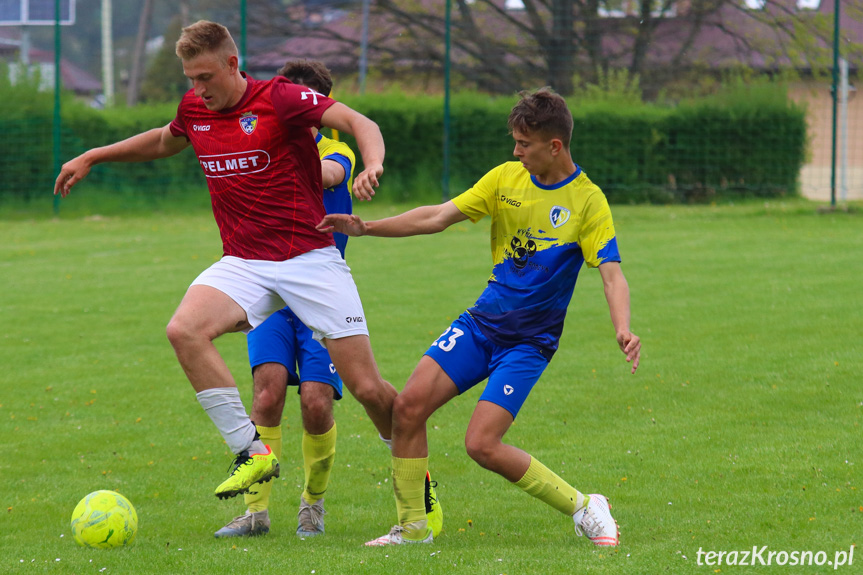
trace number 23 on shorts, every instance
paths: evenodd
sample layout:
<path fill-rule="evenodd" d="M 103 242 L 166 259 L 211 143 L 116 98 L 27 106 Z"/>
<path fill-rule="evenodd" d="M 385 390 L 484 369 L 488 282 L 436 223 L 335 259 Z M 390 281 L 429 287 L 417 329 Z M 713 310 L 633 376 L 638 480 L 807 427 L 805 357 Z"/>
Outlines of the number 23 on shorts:
<path fill-rule="evenodd" d="M 464 331 L 458 328 L 452 327 L 448 327 L 446 331 L 432 344 L 445 352 L 448 352 L 453 349 L 456 343 L 456 339 L 464 334 Z"/>

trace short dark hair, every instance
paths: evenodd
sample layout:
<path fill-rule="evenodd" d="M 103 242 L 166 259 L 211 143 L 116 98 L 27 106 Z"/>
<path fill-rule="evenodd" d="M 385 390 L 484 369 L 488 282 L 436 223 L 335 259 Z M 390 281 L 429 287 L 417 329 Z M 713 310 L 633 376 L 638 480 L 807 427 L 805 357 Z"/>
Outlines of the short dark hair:
<path fill-rule="evenodd" d="M 573 122 L 571 114 L 563 97 L 556 93 L 548 86 L 532 92 L 526 91 L 519 92 L 520 101 L 512 108 L 508 121 L 509 132 L 517 131 L 527 134 L 539 133 L 546 136 L 559 138 L 568 148 L 572 137 Z"/>
<path fill-rule="evenodd" d="M 284 76 L 293 82 L 311 88 L 321 94 L 328 96 L 332 89 L 333 82 L 329 69 L 321 62 L 316 60 L 302 59 L 287 61 L 282 68 L 278 71 L 278 75 Z"/>

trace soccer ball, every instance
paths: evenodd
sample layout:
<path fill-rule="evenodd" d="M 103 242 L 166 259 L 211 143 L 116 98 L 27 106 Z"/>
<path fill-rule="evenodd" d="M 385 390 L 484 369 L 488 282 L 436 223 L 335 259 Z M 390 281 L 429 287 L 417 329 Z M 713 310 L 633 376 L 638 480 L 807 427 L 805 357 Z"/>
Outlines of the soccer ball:
<path fill-rule="evenodd" d="M 112 548 L 125 545 L 131 542 L 136 535 L 138 524 L 137 513 L 129 500 L 119 493 L 108 490 L 99 490 L 89 494 L 80 501 L 72 513 L 71 522 L 71 527 L 75 541 L 82 546 L 93 548 Z"/>

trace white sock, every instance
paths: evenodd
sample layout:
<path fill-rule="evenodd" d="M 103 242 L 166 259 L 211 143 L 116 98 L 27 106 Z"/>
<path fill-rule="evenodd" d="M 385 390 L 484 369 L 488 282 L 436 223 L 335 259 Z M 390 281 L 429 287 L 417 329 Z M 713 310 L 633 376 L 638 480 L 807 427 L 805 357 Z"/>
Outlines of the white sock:
<path fill-rule="evenodd" d="M 388 439 L 384 438 L 379 432 L 379 438 L 385 443 L 388 448 L 392 451 L 392 439 Z"/>
<path fill-rule="evenodd" d="M 233 453 L 238 454 L 244 451 L 252 453 L 266 453 L 266 448 L 260 440 L 255 440 L 256 428 L 249 418 L 236 387 L 225 387 L 205 390 L 196 394 L 198 401 L 214 423 Z"/>

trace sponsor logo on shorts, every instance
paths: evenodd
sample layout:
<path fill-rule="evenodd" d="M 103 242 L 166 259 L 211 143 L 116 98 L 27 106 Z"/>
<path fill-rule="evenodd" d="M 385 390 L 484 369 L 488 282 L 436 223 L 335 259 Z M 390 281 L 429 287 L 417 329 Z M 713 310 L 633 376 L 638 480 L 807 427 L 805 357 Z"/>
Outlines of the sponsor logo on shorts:
<path fill-rule="evenodd" d="M 335 364 L 330 363 L 329 365 L 329 369 L 332 375 L 336 373 L 336 369 L 334 365 Z"/>
<path fill-rule="evenodd" d="M 345 319 L 347 323 L 363 323 L 365 319 L 361 316 L 357 316 L 359 317 L 346 317 Z"/>
<path fill-rule="evenodd" d="M 513 387 L 509 385 L 505 385 L 503 388 L 504 394 L 508 396 L 512 394 L 514 392 L 514 388 Z"/>

